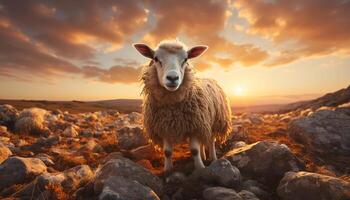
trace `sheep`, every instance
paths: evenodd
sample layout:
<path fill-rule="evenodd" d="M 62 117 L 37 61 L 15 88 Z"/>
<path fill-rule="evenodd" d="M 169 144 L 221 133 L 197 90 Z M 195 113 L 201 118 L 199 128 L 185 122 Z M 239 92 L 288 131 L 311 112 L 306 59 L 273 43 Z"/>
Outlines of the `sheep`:
<path fill-rule="evenodd" d="M 155 50 L 144 44 L 134 44 L 135 49 L 144 56 L 151 59 L 150 65 L 143 67 L 141 78 L 143 86 L 142 92 L 143 96 L 142 112 L 144 116 L 143 121 L 144 130 L 154 144 L 163 148 L 165 157 L 164 166 L 164 171 L 169 171 L 173 169 L 172 158 L 173 145 L 190 139 L 190 151 L 194 161 L 195 168 L 205 168 L 201 156 L 205 159 L 205 153 L 204 148 L 208 147 L 210 160 L 217 159 L 215 147 L 215 142 L 221 143 L 224 142 L 231 130 L 231 126 L 230 122 L 231 112 L 228 100 L 224 92 L 217 82 L 211 79 L 202 79 L 195 76 L 194 68 L 188 62 L 188 60 L 199 56 L 209 47 L 202 45 L 196 46 L 188 50 L 186 46 L 181 41 L 162 41 Z"/>

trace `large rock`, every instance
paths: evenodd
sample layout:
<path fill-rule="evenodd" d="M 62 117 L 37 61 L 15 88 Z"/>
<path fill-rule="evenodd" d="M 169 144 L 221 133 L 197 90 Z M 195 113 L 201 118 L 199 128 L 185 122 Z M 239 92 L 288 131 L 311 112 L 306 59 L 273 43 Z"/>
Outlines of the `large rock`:
<path fill-rule="evenodd" d="M 104 183 L 108 178 L 113 177 L 123 177 L 130 180 L 135 181 L 139 183 L 152 189 L 158 196 L 162 196 L 162 182 L 159 178 L 143 167 L 132 161 L 128 159 L 122 157 L 118 157 L 108 161 L 102 166 L 97 170 L 94 182 L 94 191 L 97 196 L 104 190 Z"/>
<path fill-rule="evenodd" d="M 298 200 L 302 199 L 313 200 L 350 200 L 350 183 L 340 179 L 324 175 L 314 173 L 304 172 L 288 172 L 281 181 L 279 185 L 277 190 L 279 197 L 283 200 Z"/>
<path fill-rule="evenodd" d="M 228 160 L 224 159 L 219 159 L 214 161 L 208 166 L 208 170 L 210 170 L 212 176 L 214 176 L 217 182 L 222 186 L 229 187 L 233 188 L 239 185 L 241 181 L 241 176 L 240 172 L 236 167 L 231 165 L 231 164 Z"/>
<path fill-rule="evenodd" d="M 212 162 L 208 167 L 200 169 L 196 169 L 192 174 L 182 181 L 181 188 L 178 193 L 185 199 L 191 199 L 196 198 L 202 194 L 203 190 L 207 188 L 209 185 L 229 187 L 234 189 L 239 188 L 239 186 L 241 179 L 240 171 L 235 167 L 226 159 L 219 159 Z"/>
<path fill-rule="evenodd" d="M 133 126 L 131 125 L 129 126 L 125 126 L 125 127 L 118 130 L 117 135 L 118 140 L 118 144 L 121 149 L 125 149 L 128 150 L 141 146 L 146 145 L 148 142 L 147 138 L 145 136 L 142 132 L 142 127 L 137 125 Z"/>
<path fill-rule="evenodd" d="M 0 125 L 2 125 L 6 126 L 10 128 L 14 128 L 13 127 L 16 121 L 18 116 L 18 112 L 13 106 L 5 104 L 6 105 L 0 105 Z"/>
<path fill-rule="evenodd" d="M 20 157 L 14 156 L 16 157 L 11 157 L 4 161 L 0 166 L 0 191 L 3 189 L 12 185 L 22 183 L 29 180 L 29 181 L 34 178 L 38 175 L 43 173 L 46 172 L 47 168 L 46 166 L 40 159 L 36 158 L 26 158 Z"/>
<path fill-rule="evenodd" d="M 241 192 L 237 193 L 235 190 L 227 188 L 221 187 L 212 187 L 205 189 L 203 192 L 203 199 L 208 200 L 259 200 L 253 193 L 243 190 Z"/>
<path fill-rule="evenodd" d="M 288 126 L 288 135 L 294 139 L 298 142 L 302 143 L 315 152 L 322 153 L 326 153 L 331 152 L 350 154 L 350 108 L 343 108 L 345 109 L 329 110 L 321 110 L 316 112 L 309 116 L 300 118 L 292 121 L 290 123 Z"/>
<path fill-rule="evenodd" d="M 110 199 L 117 200 L 158 200 L 160 199 L 154 191 L 148 187 L 141 184 L 137 181 L 118 176 L 114 176 L 107 178 L 103 183 L 103 187 L 102 191 L 99 196 L 98 200 L 112 200 Z"/>
<path fill-rule="evenodd" d="M 44 122 L 45 122 L 45 118 L 48 113 L 46 110 L 38 108 L 30 108 L 28 109 L 24 109 L 24 110 L 20 112 L 19 116 L 15 124 L 15 132 L 19 133 L 32 134 L 40 134 L 44 133 L 47 129 Z"/>
<path fill-rule="evenodd" d="M 304 163 L 297 158 L 290 150 L 285 144 L 280 144 L 276 142 L 261 141 L 240 148 L 234 149 L 228 152 L 224 157 L 228 160 L 235 166 L 239 169 L 243 176 L 255 179 L 273 186 L 277 185 L 280 180 L 283 176 L 285 172 L 290 171 L 297 171 L 301 170 L 305 168 Z"/>
<path fill-rule="evenodd" d="M 14 197 L 22 199 L 40 198 L 47 199 L 53 199 L 56 191 L 50 190 L 50 186 L 52 188 L 57 187 L 61 188 L 64 193 L 69 194 L 90 181 L 93 177 L 93 172 L 88 165 L 82 165 L 60 172 L 51 174 L 49 173 L 45 173 L 39 176 L 34 180 L 19 191 L 13 195 Z"/>
<path fill-rule="evenodd" d="M 12 153 L 10 149 L 0 142 L 0 164 L 10 156 L 12 155 Z"/>

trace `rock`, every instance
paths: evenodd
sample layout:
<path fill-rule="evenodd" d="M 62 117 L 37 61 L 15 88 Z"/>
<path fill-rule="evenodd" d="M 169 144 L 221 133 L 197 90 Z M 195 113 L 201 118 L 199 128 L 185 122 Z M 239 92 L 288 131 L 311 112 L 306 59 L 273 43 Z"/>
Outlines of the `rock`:
<path fill-rule="evenodd" d="M 55 190 L 50 190 L 50 187 L 57 187 L 62 188 L 63 192 L 69 194 L 90 181 L 93 177 L 93 172 L 88 165 L 80 165 L 64 171 L 56 173 L 45 173 L 37 177 L 35 180 L 28 184 L 21 190 L 14 194 L 14 197 L 22 199 L 26 199 L 39 198 L 46 197 L 43 199 L 53 199 L 55 194 Z"/>
<path fill-rule="evenodd" d="M 263 188 L 265 187 L 261 184 L 254 180 L 247 180 L 243 182 L 241 186 L 242 189 L 250 192 L 255 194 L 258 198 L 263 199 L 271 199 L 270 194 L 261 188 Z"/>
<path fill-rule="evenodd" d="M 213 161 L 208 167 L 208 168 L 219 184 L 221 186 L 233 188 L 239 185 L 241 181 L 241 176 L 240 172 L 236 167 L 231 165 L 231 164 L 228 160 L 224 159 L 220 159 Z"/>
<path fill-rule="evenodd" d="M 229 151 L 224 157 L 228 160 L 235 166 L 239 169 L 243 176 L 250 177 L 254 179 L 258 180 L 263 183 L 272 184 L 271 186 L 277 185 L 280 180 L 283 176 L 285 172 L 290 171 L 297 171 L 301 170 L 305 168 L 304 163 L 299 160 L 290 150 L 287 146 L 283 144 L 279 144 L 276 142 L 260 141 L 240 148 Z"/>
<path fill-rule="evenodd" d="M 7 127 L 5 126 L 0 125 L 0 133 L 4 133 L 7 132 Z"/>
<path fill-rule="evenodd" d="M 54 164 L 53 160 L 52 162 L 52 157 L 44 153 L 40 153 L 38 154 L 34 157 L 38 158 L 45 163 L 46 166 L 53 166 Z"/>
<path fill-rule="evenodd" d="M 0 166 L 0 191 L 5 188 L 10 186 L 14 184 L 19 184 L 32 179 L 36 176 L 45 172 L 46 172 L 47 168 L 46 166 L 40 159 L 36 158 L 26 158 L 20 157 L 14 156 L 16 157 L 11 157 L 5 160 Z"/>
<path fill-rule="evenodd" d="M 149 145 L 146 145 L 138 147 L 137 148 L 130 151 L 131 157 L 136 160 L 143 160 L 141 159 L 153 160 L 161 158 L 161 153 L 155 150 L 155 149 L 152 144 L 147 144 Z"/>
<path fill-rule="evenodd" d="M 159 196 L 163 195 L 162 194 L 162 181 L 158 177 L 154 175 L 146 169 L 130 160 L 122 157 L 117 157 L 119 158 L 112 159 L 108 161 L 103 165 L 99 167 L 96 173 L 94 183 L 94 191 L 97 196 L 104 190 L 104 183 L 108 178 L 113 177 L 123 177 L 132 181 L 136 181 L 141 184 L 150 188 Z"/>
<path fill-rule="evenodd" d="M 112 200 L 110 199 L 117 200 L 158 200 L 160 199 L 154 191 L 148 187 L 141 184 L 137 181 L 128 179 L 123 177 L 119 177 L 113 176 L 112 177 L 108 177 L 102 184 L 103 184 L 103 188 L 98 198 L 100 200 Z"/>
<path fill-rule="evenodd" d="M 68 122 L 75 123 L 79 122 L 78 121 L 77 117 L 71 114 L 69 114 L 66 110 L 63 115 L 63 119 Z"/>
<path fill-rule="evenodd" d="M 133 113 L 128 114 L 128 116 L 130 120 L 130 122 L 134 124 L 137 123 L 135 124 L 140 124 L 142 121 L 142 114 L 135 112 L 131 112 Z"/>
<path fill-rule="evenodd" d="M 13 106 L 6 104 L 2 105 L 0 105 L 0 125 L 8 127 L 12 129 L 16 121 L 18 116 L 18 112 Z"/>
<path fill-rule="evenodd" d="M 48 148 L 56 145 L 60 143 L 62 139 L 60 136 L 56 135 L 55 136 L 51 136 L 47 138 L 43 137 L 38 138 L 35 143 L 30 146 L 30 149 L 36 151 L 42 150 L 44 148 Z"/>
<path fill-rule="evenodd" d="M 233 144 L 233 148 L 239 148 L 243 147 L 247 145 L 244 141 L 239 141 L 237 142 L 236 142 Z"/>
<path fill-rule="evenodd" d="M 257 114 L 248 114 L 246 117 L 254 124 L 260 124 L 264 122 L 263 117 L 262 119 L 261 115 Z"/>
<path fill-rule="evenodd" d="M 86 120 L 90 122 L 93 122 L 98 121 L 98 117 L 95 113 L 91 113 L 91 114 L 87 116 Z"/>
<path fill-rule="evenodd" d="M 277 190 L 279 197 L 283 200 L 297 200 L 301 199 L 314 200 L 346 200 L 350 199 L 350 183 L 346 181 L 337 178 L 319 174 L 306 172 L 288 172 L 281 181 L 279 185 Z"/>
<path fill-rule="evenodd" d="M 190 176 L 188 176 L 181 186 L 181 196 L 185 199 L 192 199 L 202 195 L 203 191 L 209 186 L 207 185 L 216 186 L 227 186 L 233 188 L 238 188 L 241 178 L 239 170 L 235 167 L 231 165 L 229 161 L 225 159 L 218 159 L 220 160 L 213 161 L 212 164 L 205 168 L 200 169 L 196 169 Z"/>
<path fill-rule="evenodd" d="M 28 142 L 26 140 L 22 139 L 17 139 L 19 140 L 15 140 L 14 143 L 16 147 L 22 147 L 28 145 Z"/>
<path fill-rule="evenodd" d="M 238 193 L 240 197 L 244 200 L 259 200 L 259 197 L 258 199 L 256 195 L 255 197 L 255 194 L 249 191 L 243 190 Z"/>
<path fill-rule="evenodd" d="M 83 151 L 88 151 L 96 153 L 103 152 L 103 147 L 94 140 L 90 140 L 80 149 Z"/>
<path fill-rule="evenodd" d="M 44 123 L 45 119 L 45 116 L 48 114 L 46 110 L 38 108 L 28 108 L 30 109 L 25 109 L 21 111 L 15 124 L 15 132 L 19 133 L 30 134 L 44 134 L 47 129 Z"/>
<path fill-rule="evenodd" d="M 118 144 L 121 149 L 125 149 L 128 150 L 141 146 L 146 145 L 148 142 L 147 138 L 145 136 L 142 132 L 142 127 L 137 125 L 133 126 L 127 126 L 118 130 L 117 134 Z"/>
<path fill-rule="evenodd" d="M 203 192 L 203 198 L 206 200 L 242 200 L 242 199 L 238 193 L 235 190 L 222 187 L 212 187 L 205 189 Z"/>
<path fill-rule="evenodd" d="M 10 156 L 12 155 L 12 153 L 10 149 L 0 142 L 0 164 Z"/>
<path fill-rule="evenodd" d="M 75 125 L 71 125 L 69 126 L 64 130 L 63 135 L 67 137 L 77 137 L 79 134 L 77 130 L 79 129 L 79 127 Z"/>
<path fill-rule="evenodd" d="M 130 125 L 129 121 L 125 120 L 124 118 L 118 117 L 114 122 L 115 126 L 117 127 L 121 127 L 130 126 Z"/>
<path fill-rule="evenodd" d="M 350 114 L 346 114 L 346 110 L 350 110 L 350 109 L 345 109 L 343 110 L 322 110 L 318 111 L 307 117 L 304 117 L 291 121 L 288 126 L 288 135 L 295 140 L 305 145 L 310 149 L 315 152 L 320 153 L 339 153 L 346 154 L 350 155 Z"/>

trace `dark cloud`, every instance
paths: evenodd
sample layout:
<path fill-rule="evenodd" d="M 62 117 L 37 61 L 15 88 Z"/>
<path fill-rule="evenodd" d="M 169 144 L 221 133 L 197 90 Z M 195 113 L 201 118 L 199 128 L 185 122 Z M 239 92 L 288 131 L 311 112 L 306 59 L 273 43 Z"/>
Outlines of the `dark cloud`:
<path fill-rule="evenodd" d="M 135 82 L 135 73 L 139 71 L 134 67 L 140 65 L 134 61 L 128 60 L 117 60 L 118 65 L 105 69 L 99 67 L 100 63 L 91 60 L 98 51 L 99 45 L 104 45 L 105 49 L 122 45 L 127 40 L 137 31 L 142 28 L 147 12 L 140 6 L 138 1 L 134 0 L 104 1 L 103 2 L 90 0 L 85 1 L 68 1 L 64 0 L 54 1 L 35 1 L 29 0 L 24 2 L 16 0 L 10 1 L 0 1 L 0 76 L 4 76 L 13 78 L 24 81 L 30 81 L 35 77 L 45 79 L 61 77 L 70 74 L 96 78 L 101 81 L 113 83 L 118 82 L 126 83 Z M 71 60 L 80 60 L 89 65 L 95 66 L 91 68 L 78 66 Z"/>
<path fill-rule="evenodd" d="M 49 76 L 54 75 L 60 73 L 80 73 L 80 68 L 68 62 L 57 57 L 47 53 L 43 48 L 32 43 L 28 37 L 20 32 L 7 21 L 3 18 L 0 17 L 0 71 L 7 74 L 12 73 L 16 74 L 16 76 L 20 76 L 17 72 L 25 72 L 23 73 L 42 75 Z"/>
<path fill-rule="evenodd" d="M 137 0 L 120 0 L 116 1 L 108 0 L 102 2 L 97 0 L 77 0 L 73 1 L 67 0 L 36 1 L 32 0 L 28 0 L 24 2 L 19 0 L 12 0 L 10 1 L 1 1 L 3 15 L 7 17 L 11 24 L 19 28 L 21 32 L 28 35 L 35 42 L 47 48 L 56 54 L 67 58 L 78 59 L 87 59 L 92 57 L 96 52 L 96 44 L 102 44 L 114 46 L 120 46 L 145 23 L 144 18 L 147 17 L 147 13 L 141 6 Z"/>
<path fill-rule="evenodd" d="M 273 66 L 288 63 L 301 58 L 318 55 L 326 55 L 339 52 L 344 52 L 349 54 L 350 46 L 350 1 L 346 0 L 295 0 L 291 1 L 287 0 L 271 1 L 254 0 L 250 1 L 238 0 L 234 2 L 239 9 L 240 16 L 247 19 L 249 23 L 249 32 L 267 37 L 271 39 L 278 44 L 282 44 L 285 42 L 291 42 L 295 45 L 286 50 L 281 50 L 280 55 L 267 64 Z"/>

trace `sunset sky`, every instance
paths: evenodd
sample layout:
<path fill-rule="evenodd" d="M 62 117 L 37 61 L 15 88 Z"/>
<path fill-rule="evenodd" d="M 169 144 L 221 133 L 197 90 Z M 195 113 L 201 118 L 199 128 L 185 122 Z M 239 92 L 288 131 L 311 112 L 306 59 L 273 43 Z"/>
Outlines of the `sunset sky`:
<path fill-rule="evenodd" d="M 350 0 L 249 0 L 223 1 L 215 0 L 148 0 L 144 1 L 134 0 L 61 0 L 39 1 L 0 0 L 0 99 L 88 100 L 128 98 L 140 98 L 141 85 L 138 81 L 141 67 L 149 61 L 132 48 L 132 43 L 143 42 L 155 47 L 160 40 L 177 38 L 190 46 L 200 44 L 208 45 L 209 49 L 204 55 L 192 61 L 200 77 L 208 77 L 216 79 L 235 103 L 240 105 L 251 104 L 269 104 L 290 102 L 317 97 L 325 93 L 347 87 L 350 83 Z"/>

